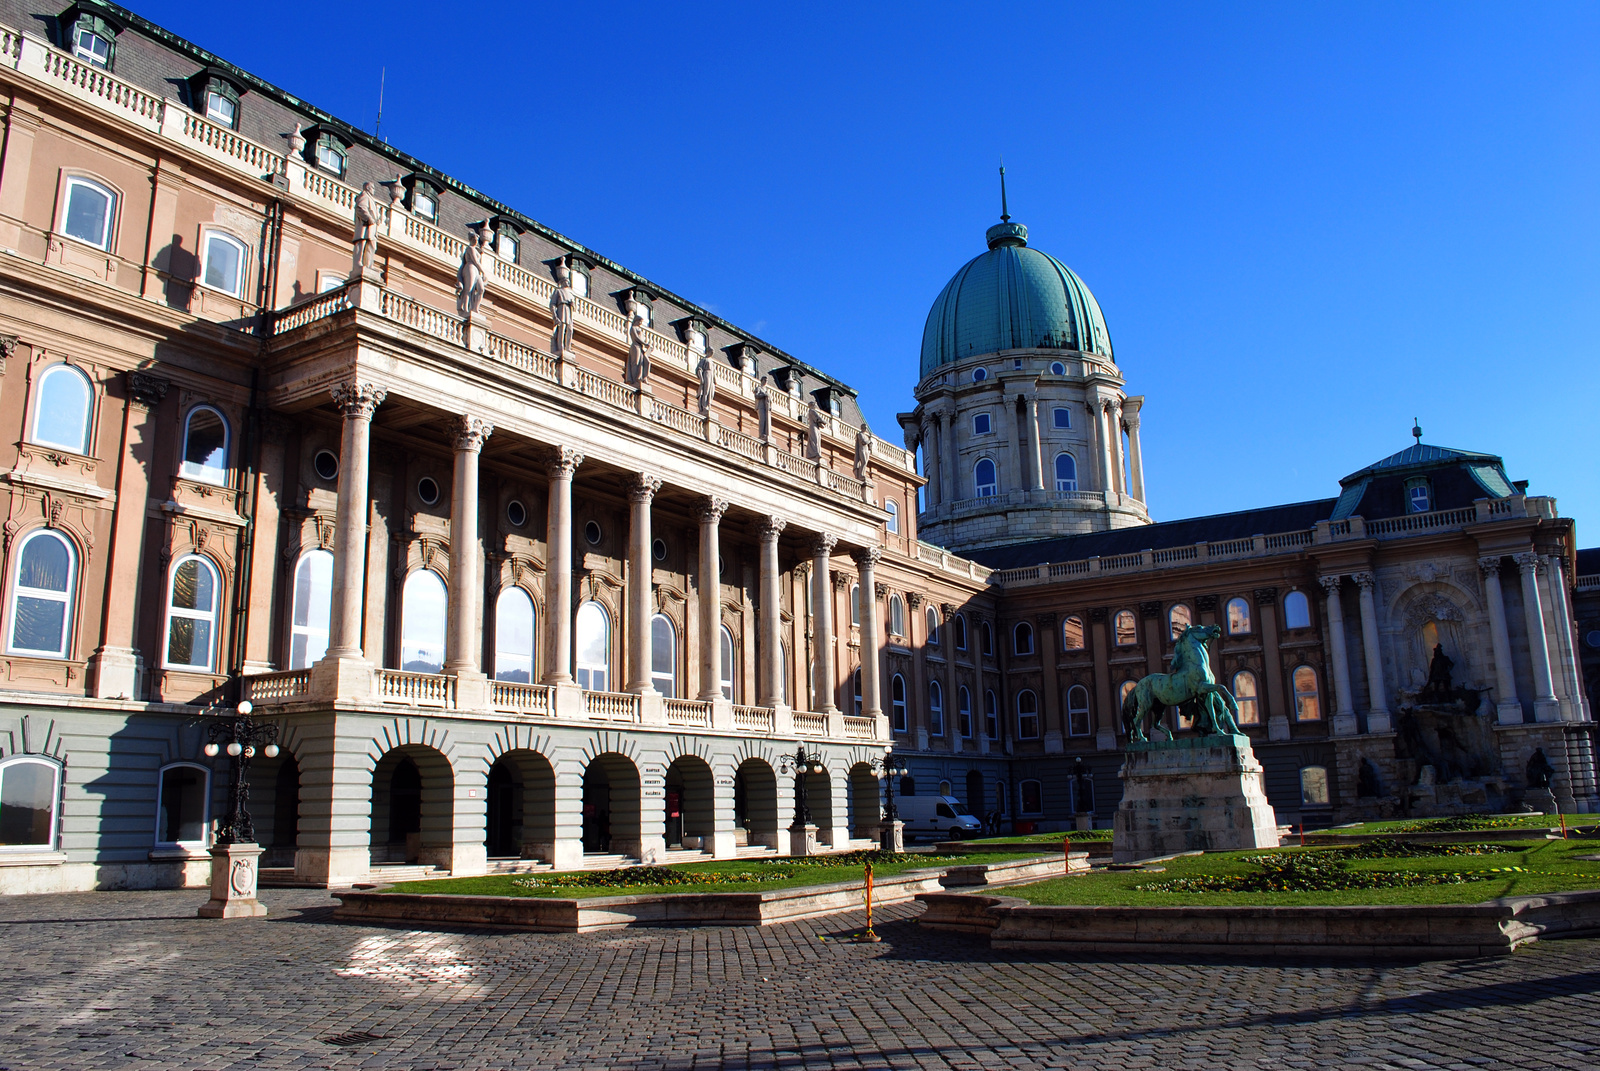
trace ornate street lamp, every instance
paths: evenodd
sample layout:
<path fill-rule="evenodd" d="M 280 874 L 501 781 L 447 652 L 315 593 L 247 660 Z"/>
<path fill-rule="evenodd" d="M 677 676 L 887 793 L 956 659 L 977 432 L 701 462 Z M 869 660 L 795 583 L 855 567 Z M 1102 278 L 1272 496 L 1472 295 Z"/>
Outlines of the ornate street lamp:
<path fill-rule="evenodd" d="M 880 843 L 884 851 L 897 852 L 903 850 L 903 827 L 900 823 L 894 795 L 894 778 L 905 776 L 909 772 L 902 759 L 894 753 L 893 745 L 887 745 L 881 758 L 872 760 L 868 763 L 873 769 L 882 771 L 884 776 L 884 797 L 885 801 L 883 815 L 884 822 L 880 830 Z"/>
<path fill-rule="evenodd" d="M 204 753 L 213 758 L 226 751 L 230 761 L 228 809 L 212 849 L 211 900 L 197 911 L 200 917 L 217 918 L 254 917 L 265 915 L 268 910 L 257 899 L 260 848 L 256 843 L 252 820 L 248 810 L 248 766 L 259 750 L 268 759 L 278 756 L 278 725 L 256 723 L 250 716 L 253 708 L 249 700 L 238 703 L 234 714 L 211 717 Z"/>
<path fill-rule="evenodd" d="M 816 853 L 815 840 L 816 829 L 811 814 L 806 782 L 808 774 L 824 774 L 826 770 L 821 761 L 821 755 L 806 752 L 804 742 L 798 742 L 795 754 L 780 756 L 779 771 L 784 774 L 794 773 L 795 779 L 794 821 L 790 828 L 791 834 L 791 855 L 808 855 Z"/>

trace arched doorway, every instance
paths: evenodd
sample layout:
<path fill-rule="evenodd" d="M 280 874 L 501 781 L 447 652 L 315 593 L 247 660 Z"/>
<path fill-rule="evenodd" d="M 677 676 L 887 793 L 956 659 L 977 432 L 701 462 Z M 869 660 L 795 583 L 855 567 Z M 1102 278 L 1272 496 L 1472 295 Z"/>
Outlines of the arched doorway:
<path fill-rule="evenodd" d="M 375 766 L 372 785 L 371 854 L 373 865 L 388 863 L 414 863 L 450 867 L 453 843 L 453 774 L 448 760 L 438 750 L 420 745 L 404 745 L 387 752 Z"/>
<path fill-rule="evenodd" d="M 285 749 L 277 758 L 258 757 L 251 764 L 248 805 L 257 841 L 264 849 L 259 865 L 270 868 L 292 867 L 295 863 L 299 810 L 300 772 L 294 756 Z"/>
<path fill-rule="evenodd" d="M 593 758 L 585 769 L 583 783 L 583 845 L 586 853 L 613 853 L 639 857 L 641 838 L 641 796 L 638 769 L 631 760 L 617 753 L 605 753 Z"/>
<path fill-rule="evenodd" d="M 740 763 L 735 775 L 734 807 L 737 844 L 742 830 L 745 843 L 776 848 L 778 844 L 779 817 L 777 779 L 772 767 L 761 759 L 749 758 Z"/>
<path fill-rule="evenodd" d="M 971 814 L 980 819 L 984 819 L 984 805 L 983 778 L 981 772 L 977 770 L 969 770 L 965 779 L 965 802 Z"/>
<path fill-rule="evenodd" d="M 825 770 L 821 773 L 805 773 L 808 806 L 811 814 L 812 823 L 817 827 L 817 839 L 819 844 L 832 846 L 834 839 L 834 821 L 832 783 L 831 775 Z"/>
<path fill-rule="evenodd" d="M 701 758 L 685 755 L 678 758 L 669 766 L 665 778 L 665 839 L 667 848 L 709 848 L 714 826 L 714 793 L 711 769 Z"/>
<path fill-rule="evenodd" d="M 555 834 L 555 777 L 552 765 L 544 756 L 531 750 L 520 749 L 507 752 L 496 759 L 489 772 L 486 805 L 486 851 L 490 858 L 548 858 L 553 851 Z"/>
<path fill-rule="evenodd" d="M 860 762 L 851 767 L 849 782 L 849 798 L 851 834 L 853 838 L 878 840 L 882 812 L 880 804 L 880 782 L 873 768 L 867 762 Z"/>

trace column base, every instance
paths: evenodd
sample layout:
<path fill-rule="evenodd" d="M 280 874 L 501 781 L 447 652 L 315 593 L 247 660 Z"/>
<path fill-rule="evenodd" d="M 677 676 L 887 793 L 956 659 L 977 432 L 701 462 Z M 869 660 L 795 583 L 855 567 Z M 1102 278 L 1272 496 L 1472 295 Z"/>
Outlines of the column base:
<path fill-rule="evenodd" d="M 1333 717 L 1331 724 L 1333 736 L 1352 736 L 1358 734 L 1358 725 L 1356 716 L 1354 712 L 1336 713 Z"/>
<path fill-rule="evenodd" d="M 1524 720 L 1524 712 L 1520 700 L 1510 699 L 1512 700 L 1502 700 L 1496 704 L 1496 719 L 1498 725 L 1511 725 L 1522 724 Z"/>
<path fill-rule="evenodd" d="M 456 685 L 456 709 L 468 711 L 489 711 L 491 707 L 491 691 L 488 677 L 484 673 L 471 669 L 452 670 L 447 666 L 445 671 L 454 673 Z"/>
<path fill-rule="evenodd" d="M 555 718 L 562 720 L 582 720 L 587 716 L 582 689 L 574 682 L 570 680 L 553 684 L 552 712 Z"/>
<path fill-rule="evenodd" d="M 549 842 L 529 842 L 523 846 L 525 853 L 549 863 L 556 872 L 582 868 L 584 850 L 581 838 L 558 838 Z"/>
<path fill-rule="evenodd" d="M 1554 697 L 1547 699 L 1536 699 L 1534 703 L 1534 722 L 1557 722 L 1562 720 L 1560 701 Z"/>
<path fill-rule="evenodd" d="M 1274 742 L 1291 740 L 1291 733 L 1287 717 L 1283 715 L 1274 715 L 1269 717 L 1268 728 L 1268 740 Z"/>
<path fill-rule="evenodd" d="M 1097 731 L 1096 740 L 1096 749 L 1103 751 L 1114 751 L 1119 749 L 1115 732 L 1107 728 L 1103 728 Z"/>
<path fill-rule="evenodd" d="M 1372 735 L 1393 733 L 1392 714 L 1386 710 L 1373 710 L 1368 712 L 1367 719 L 1367 733 Z"/>
<path fill-rule="evenodd" d="M 296 851 L 294 874 L 296 881 L 331 887 L 349 886 L 359 882 L 366 882 L 370 879 L 371 851 L 367 846 L 330 849 L 301 848 Z"/>
<path fill-rule="evenodd" d="M 93 698 L 137 700 L 141 698 L 143 681 L 143 659 L 134 647 L 101 646 L 92 653 L 87 666 L 88 676 L 93 682 Z"/>
<path fill-rule="evenodd" d="M 703 850 L 709 850 L 715 859 L 730 859 L 737 858 L 738 848 L 733 830 L 729 829 L 724 831 L 716 831 L 708 838 L 704 838 L 702 842 Z M 704 840 L 709 840 L 711 844 L 705 845 Z"/>
<path fill-rule="evenodd" d="M 1045 754 L 1064 754 L 1064 741 L 1061 733 L 1056 730 L 1047 730 L 1043 738 L 1043 745 Z"/>
<path fill-rule="evenodd" d="M 211 899 L 196 912 L 199 918 L 219 918 L 264 917 L 269 910 L 257 900 L 259 869 L 258 864 L 263 848 L 253 843 L 215 845 L 211 850 Z"/>
<path fill-rule="evenodd" d="M 312 667 L 310 677 L 310 695 L 313 699 L 330 702 L 345 701 L 368 703 L 373 702 L 375 687 L 375 666 L 358 655 L 341 655 L 329 654 Z"/>
<path fill-rule="evenodd" d="M 448 850 L 448 868 L 454 877 L 480 876 L 487 872 L 487 848 L 483 842 L 458 844 Z"/>

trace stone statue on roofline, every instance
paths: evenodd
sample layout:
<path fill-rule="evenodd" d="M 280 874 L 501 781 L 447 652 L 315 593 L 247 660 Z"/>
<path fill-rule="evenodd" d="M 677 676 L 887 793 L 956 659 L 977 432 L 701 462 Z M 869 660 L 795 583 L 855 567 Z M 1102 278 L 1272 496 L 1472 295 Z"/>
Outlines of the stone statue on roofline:
<path fill-rule="evenodd" d="M 822 413 L 817 404 L 814 397 L 808 403 L 806 414 L 807 444 L 807 457 L 812 460 L 820 461 L 822 456 L 821 441 L 821 430 L 827 421 L 827 417 Z"/>
<path fill-rule="evenodd" d="M 854 466 L 854 476 L 858 481 L 867 482 L 868 465 L 872 450 L 872 435 L 864 420 L 862 424 L 858 429 L 855 441 Z"/>
<path fill-rule="evenodd" d="M 643 310 L 630 301 L 629 310 L 630 316 L 628 328 L 629 351 L 625 373 L 625 379 L 628 385 L 638 388 L 644 386 L 648 380 L 651 368 L 650 348 Z"/>
<path fill-rule="evenodd" d="M 549 303 L 554 325 L 551 347 L 553 355 L 559 359 L 569 355 L 572 349 L 574 309 L 577 298 L 576 292 L 571 285 L 571 272 L 564 258 L 556 262 L 553 270 L 555 285 Z"/>
<path fill-rule="evenodd" d="M 457 308 L 459 316 L 464 320 L 468 320 L 477 312 L 486 288 L 486 276 L 485 272 L 488 229 L 486 225 L 477 230 L 475 240 L 468 241 L 463 252 L 457 278 Z"/>
<path fill-rule="evenodd" d="M 769 377 L 763 374 L 754 392 L 757 412 L 758 430 L 758 438 L 763 442 L 769 441 L 771 434 L 771 397 L 769 391 Z"/>
<path fill-rule="evenodd" d="M 375 267 L 377 226 L 381 215 L 381 209 L 377 196 L 376 185 L 371 181 L 367 181 L 356 198 L 354 208 L 354 224 L 352 277 L 359 277 L 374 271 Z"/>
<path fill-rule="evenodd" d="M 697 365 L 698 388 L 697 405 L 699 414 L 704 418 L 710 415 L 712 401 L 715 395 L 715 381 L 713 368 L 710 356 L 703 353 Z"/>

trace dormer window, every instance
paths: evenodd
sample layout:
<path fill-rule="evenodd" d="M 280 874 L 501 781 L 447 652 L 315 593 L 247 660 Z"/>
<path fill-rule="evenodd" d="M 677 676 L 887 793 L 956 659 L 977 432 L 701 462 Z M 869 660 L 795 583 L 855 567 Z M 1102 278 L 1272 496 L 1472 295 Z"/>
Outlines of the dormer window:
<path fill-rule="evenodd" d="M 520 245 L 520 232 L 516 226 L 508 220 L 497 218 L 494 222 L 495 240 L 495 248 L 500 257 L 510 263 L 517 264 Z"/>
<path fill-rule="evenodd" d="M 709 352 L 709 326 L 697 318 L 684 318 L 673 322 L 683 342 L 693 353 L 704 354 Z"/>
<path fill-rule="evenodd" d="M 1414 478 L 1406 481 L 1406 496 L 1408 512 L 1415 513 L 1429 512 L 1432 508 L 1431 486 L 1427 478 Z"/>
<path fill-rule="evenodd" d="M 189 99 L 194 107 L 209 120 L 229 129 L 237 129 L 243 89 L 218 71 L 205 67 L 188 80 Z"/>
<path fill-rule="evenodd" d="M 640 287 L 631 287 L 614 293 L 621 304 L 625 315 L 630 321 L 636 313 L 643 315 L 645 327 L 653 327 L 653 306 L 654 294 Z"/>
<path fill-rule="evenodd" d="M 973 415 L 973 435 L 987 435 L 992 433 L 991 415 L 987 413 L 981 413 Z"/>
<path fill-rule="evenodd" d="M 431 222 L 437 222 L 438 213 L 440 190 L 428 180 L 419 175 L 412 175 L 403 182 L 408 191 L 407 206 L 414 215 Z"/>
<path fill-rule="evenodd" d="M 113 61 L 116 29 L 103 19 L 89 14 L 81 14 L 72 26 L 70 37 L 71 50 L 74 57 L 97 68 L 111 70 Z"/>
<path fill-rule="evenodd" d="M 329 131 L 321 131 L 308 148 L 310 162 L 319 169 L 342 179 L 346 172 L 348 153 L 348 144 Z"/>
<path fill-rule="evenodd" d="M 238 103 L 218 90 L 207 90 L 205 104 L 207 118 L 231 128 L 237 127 Z"/>
<path fill-rule="evenodd" d="M 568 263 L 571 287 L 579 297 L 588 297 L 591 292 L 591 266 L 577 256 L 568 257 Z"/>

